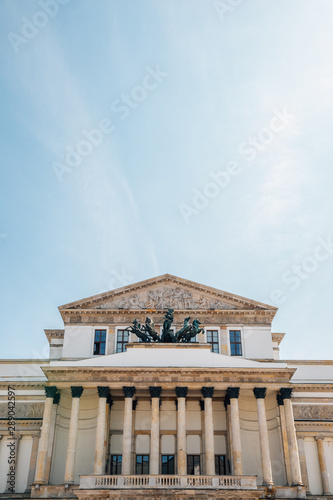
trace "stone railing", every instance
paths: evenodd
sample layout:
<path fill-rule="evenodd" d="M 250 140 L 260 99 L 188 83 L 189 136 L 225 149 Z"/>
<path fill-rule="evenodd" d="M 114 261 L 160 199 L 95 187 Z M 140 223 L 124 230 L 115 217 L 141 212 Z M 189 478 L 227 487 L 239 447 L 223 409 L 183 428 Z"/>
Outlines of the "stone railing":
<path fill-rule="evenodd" d="M 257 489 L 256 480 L 256 476 L 204 476 L 200 475 L 192 476 L 166 475 L 82 475 L 80 478 L 80 489 L 132 489 L 141 488 L 168 489 L 181 489 L 185 488 L 204 489 Z"/>

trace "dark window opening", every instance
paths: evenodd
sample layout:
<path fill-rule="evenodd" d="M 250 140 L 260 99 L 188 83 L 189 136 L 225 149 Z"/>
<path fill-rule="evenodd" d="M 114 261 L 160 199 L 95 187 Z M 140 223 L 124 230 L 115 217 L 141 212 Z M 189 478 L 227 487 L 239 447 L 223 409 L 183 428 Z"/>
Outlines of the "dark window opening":
<path fill-rule="evenodd" d="M 226 456 L 224 455 L 215 455 L 215 474 L 218 475 L 226 475 Z"/>
<path fill-rule="evenodd" d="M 110 474 L 113 475 L 120 475 L 122 471 L 122 455 L 111 455 L 110 466 Z"/>
<path fill-rule="evenodd" d="M 230 333 L 230 347 L 231 355 L 234 356 L 242 356 L 241 331 L 237 330 L 230 330 L 229 335 Z"/>
<path fill-rule="evenodd" d="M 201 473 L 200 460 L 200 455 L 187 455 L 187 474 L 190 475 L 200 475 Z"/>
<path fill-rule="evenodd" d="M 105 354 L 106 342 L 106 330 L 95 330 L 94 347 L 94 355 L 103 355 Z"/>
<path fill-rule="evenodd" d="M 206 334 L 207 336 L 207 343 L 211 344 L 212 348 L 211 351 L 215 353 L 218 353 L 219 351 L 218 332 L 217 330 L 207 330 Z"/>
<path fill-rule="evenodd" d="M 117 339 L 116 352 L 118 353 L 127 351 L 126 350 L 126 346 L 129 341 L 129 334 L 128 330 L 117 330 Z"/>
<path fill-rule="evenodd" d="M 148 475 L 149 473 L 149 455 L 136 455 L 136 474 L 139 475 L 139 474 Z"/>
<path fill-rule="evenodd" d="M 161 473 L 164 474 L 174 474 L 175 472 L 175 464 L 174 455 L 162 455 L 162 462 Z"/>

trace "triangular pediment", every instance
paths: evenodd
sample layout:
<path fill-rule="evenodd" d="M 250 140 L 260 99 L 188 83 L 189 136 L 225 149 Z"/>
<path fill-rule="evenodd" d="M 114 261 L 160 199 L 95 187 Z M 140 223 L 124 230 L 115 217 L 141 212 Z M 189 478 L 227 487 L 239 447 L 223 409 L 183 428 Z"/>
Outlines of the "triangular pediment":
<path fill-rule="evenodd" d="M 166 274 L 158 277 L 153 278 L 108 292 L 77 301 L 60 307 L 59 311 L 70 310 L 82 310 L 86 309 L 93 310 L 164 310 L 169 307 L 175 310 L 270 310 L 276 311 L 276 308 L 271 306 L 230 293 L 174 276 Z"/>

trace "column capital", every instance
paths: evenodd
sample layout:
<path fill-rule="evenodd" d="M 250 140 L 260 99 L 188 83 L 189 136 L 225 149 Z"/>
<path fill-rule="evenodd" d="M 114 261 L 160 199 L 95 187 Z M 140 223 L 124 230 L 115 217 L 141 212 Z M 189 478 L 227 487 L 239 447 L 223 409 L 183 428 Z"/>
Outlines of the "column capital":
<path fill-rule="evenodd" d="M 45 394 L 47 398 L 54 398 L 57 392 L 57 387 L 53 386 L 47 386 L 43 389 L 45 390 Z"/>
<path fill-rule="evenodd" d="M 205 404 L 204 400 L 199 400 L 199 403 L 201 411 L 204 411 L 205 405 Z"/>
<path fill-rule="evenodd" d="M 53 398 L 53 403 L 54 405 L 58 405 L 60 400 L 60 393 L 56 393 L 54 397 Z"/>
<path fill-rule="evenodd" d="M 315 435 L 315 440 L 317 441 L 321 441 L 319 440 L 323 441 L 324 440 L 324 436 L 322 435 L 317 435 L 316 437 Z"/>
<path fill-rule="evenodd" d="M 280 391 L 281 396 L 283 400 L 286 399 L 291 399 L 292 395 L 292 388 L 281 388 Z"/>
<path fill-rule="evenodd" d="M 83 387 L 81 386 L 71 386 L 72 399 L 73 398 L 80 398 L 83 392 Z"/>
<path fill-rule="evenodd" d="M 255 394 L 256 399 L 265 399 L 266 395 L 266 388 L 254 388 L 253 390 L 254 396 Z"/>
<path fill-rule="evenodd" d="M 188 391 L 188 387 L 176 387 L 175 390 L 177 398 L 186 398 L 187 396 Z"/>
<path fill-rule="evenodd" d="M 230 399 L 238 399 L 239 395 L 240 388 L 238 387 L 228 387 L 227 392 L 228 395 Z"/>
<path fill-rule="evenodd" d="M 109 388 L 110 387 L 104 386 L 98 386 L 97 389 L 99 398 L 105 398 L 107 399 L 110 393 Z"/>
<path fill-rule="evenodd" d="M 150 386 L 149 389 L 150 394 L 151 398 L 160 398 L 162 389 L 160 386 Z"/>
<path fill-rule="evenodd" d="M 214 387 L 202 387 L 201 392 L 204 398 L 213 398 L 214 391 Z"/>
<path fill-rule="evenodd" d="M 126 398 L 133 398 L 134 394 L 135 394 L 136 390 L 134 386 L 123 386 L 123 391 L 125 399 Z"/>
<path fill-rule="evenodd" d="M 283 406 L 284 402 L 283 404 L 283 400 L 282 395 L 278 393 L 276 397 L 278 406 Z"/>

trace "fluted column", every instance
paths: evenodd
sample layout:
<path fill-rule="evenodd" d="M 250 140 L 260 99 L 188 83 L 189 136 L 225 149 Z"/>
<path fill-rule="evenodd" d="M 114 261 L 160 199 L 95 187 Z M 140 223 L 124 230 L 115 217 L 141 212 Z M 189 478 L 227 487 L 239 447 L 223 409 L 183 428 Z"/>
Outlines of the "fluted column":
<path fill-rule="evenodd" d="M 288 440 L 286 427 L 285 412 L 283 403 L 283 399 L 281 394 L 277 394 L 277 401 L 279 409 L 280 420 L 282 439 L 285 466 L 287 482 L 288 485 L 291 485 L 292 483 L 289 452 L 288 445 Z"/>
<path fill-rule="evenodd" d="M 97 420 L 96 431 L 95 452 L 94 461 L 94 474 L 103 474 L 104 445 L 106 428 L 106 411 L 107 399 L 109 395 L 109 387 L 101 386 L 97 388 L 99 399 Z"/>
<path fill-rule="evenodd" d="M 205 426 L 205 452 L 206 474 L 209 475 L 215 475 L 215 463 L 214 440 L 213 413 L 212 408 L 212 400 L 214 392 L 214 387 L 202 387 L 201 391 L 204 398 L 204 404 Z"/>
<path fill-rule="evenodd" d="M 239 411 L 238 406 L 239 388 L 229 387 L 227 393 L 230 399 L 230 413 L 231 411 L 230 420 L 231 425 L 232 447 L 232 451 L 234 471 L 234 475 L 243 475 L 242 459 L 241 442 L 240 430 Z"/>
<path fill-rule="evenodd" d="M 74 470 L 76 449 L 79 415 L 80 398 L 83 391 L 83 387 L 77 386 L 71 386 L 72 404 L 68 440 L 64 480 L 65 484 L 72 483 L 74 482 Z"/>
<path fill-rule="evenodd" d="M 286 426 L 288 442 L 289 454 L 290 459 L 291 473 L 292 485 L 302 485 L 302 480 L 300 464 L 295 427 L 291 400 L 292 392 L 292 388 L 281 388 L 280 391 L 283 400 L 285 412 Z"/>
<path fill-rule="evenodd" d="M 160 433 L 159 412 L 161 391 L 161 387 L 151 387 L 149 388 L 151 399 L 151 424 L 150 447 L 150 474 L 155 475 L 159 474 L 159 468 L 160 458 L 159 453 Z"/>
<path fill-rule="evenodd" d="M 268 434 L 265 405 L 266 388 L 254 388 L 253 392 L 256 398 L 257 402 L 258 421 L 259 433 L 260 449 L 262 466 L 263 480 L 263 485 L 272 485 L 273 483 L 271 461 L 270 455 Z"/>
<path fill-rule="evenodd" d="M 186 387 L 176 387 L 176 392 L 178 405 L 177 416 L 177 452 L 178 474 L 181 475 L 186 475 L 187 471 L 186 439 L 186 399 L 188 388 Z"/>
<path fill-rule="evenodd" d="M 323 495 L 331 495 L 329 482 L 329 478 L 326 460 L 323 440 L 324 440 L 323 436 L 319 435 L 316 438 L 319 461 L 320 470 L 321 474 L 322 481 Z"/>
<path fill-rule="evenodd" d="M 135 393 L 135 386 L 124 386 L 123 391 L 125 400 L 124 413 L 123 438 L 122 466 L 122 475 L 129 475 L 131 472 L 131 461 L 132 439 L 132 424 L 133 416 L 132 418 L 133 406 L 133 397 Z"/>
<path fill-rule="evenodd" d="M 43 421 L 40 440 L 39 441 L 38 454 L 36 472 L 35 479 L 35 483 L 44 483 L 45 479 L 46 462 L 47 458 L 48 446 L 50 430 L 52 412 L 53 404 L 53 399 L 57 392 L 57 387 L 53 386 L 45 387 L 45 393 L 46 397 L 44 405 Z"/>

